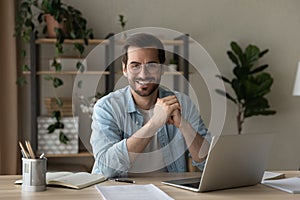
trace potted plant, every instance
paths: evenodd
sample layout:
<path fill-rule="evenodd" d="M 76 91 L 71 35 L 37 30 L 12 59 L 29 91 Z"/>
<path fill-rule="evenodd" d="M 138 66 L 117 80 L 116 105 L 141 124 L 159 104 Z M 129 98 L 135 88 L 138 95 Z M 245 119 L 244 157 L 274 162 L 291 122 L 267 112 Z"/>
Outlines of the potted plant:
<path fill-rule="evenodd" d="M 93 39 L 93 30 L 87 27 L 87 20 L 83 17 L 81 12 L 75 8 L 62 2 L 59 0 L 22 0 L 18 9 L 16 18 L 15 35 L 21 38 L 24 43 L 29 43 L 32 34 L 38 34 L 39 26 L 43 26 L 42 31 L 45 35 L 48 29 L 48 36 L 56 38 L 55 49 L 55 55 L 53 59 L 52 66 L 57 72 L 61 71 L 62 69 L 61 63 L 56 60 L 63 52 L 63 44 L 65 39 L 82 39 L 84 43 L 74 43 L 74 47 L 78 52 L 80 57 L 82 57 L 86 45 L 88 45 L 88 39 Z M 56 122 L 48 127 L 49 133 L 53 132 L 54 130 L 63 128 L 63 125 L 60 121 L 61 116 L 59 110 L 53 112 L 53 116 L 56 120 Z M 58 77 L 48 75 L 44 77 L 47 81 L 51 81 L 54 88 L 62 87 L 64 81 Z M 23 75 L 18 78 L 17 83 L 22 85 L 27 83 L 26 77 Z M 84 71 L 84 66 L 81 62 L 77 62 L 76 67 L 77 70 Z M 30 66 L 25 63 L 22 66 L 22 71 L 30 71 Z M 60 139 L 60 141 L 66 143 L 68 142 L 68 138 L 66 138 L 62 132 Z M 56 96 L 57 105 L 61 107 L 63 104 L 62 100 Z M 26 51 L 21 49 L 21 54 L 24 59 L 26 56 Z M 51 21 L 57 24 L 56 26 L 52 26 L 46 23 Z"/>
<path fill-rule="evenodd" d="M 272 115 L 276 113 L 276 111 L 270 109 L 269 103 L 265 96 L 270 92 L 273 83 L 273 79 L 270 74 L 263 71 L 269 66 L 266 64 L 262 65 L 258 65 L 259 59 L 263 57 L 269 50 L 267 49 L 262 51 L 256 46 L 251 44 L 246 47 L 244 51 L 241 48 L 236 42 L 231 42 L 231 50 L 227 51 L 227 54 L 230 59 L 235 65 L 233 72 L 235 77 L 230 80 L 223 76 L 218 76 L 218 77 L 231 86 L 235 94 L 235 97 L 225 91 L 217 89 L 216 92 L 226 97 L 230 100 L 237 105 L 238 110 L 237 115 L 237 120 L 238 134 L 242 134 L 242 126 L 245 119 L 257 115 Z"/>
<path fill-rule="evenodd" d="M 24 42 L 29 42 L 32 34 L 38 30 L 37 24 L 43 25 L 43 34 L 46 34 L 47 30 L 49 31 L 48 36 L 56 38 L 56 57 L 63 53 L 63 48 L 62 44 L 66 38 L 73 39 L 84 39 L 84 44 L 75 43 L 74 46 L 82 57 L 84 50 L 84 45 L 88 45 L 88 39 L 93 39 L 93 30 L 88 28 L 87 27 L 87 20 L 83 17 L 81 12 L 75 8 L 71 6 L 61 2 L 60 0 L 23 0 L 20 5 L 17 14 L 16 19 L 15 36 L 20 36 Z M 59 62 L 54 62 L 52 64 L 56 71 L 61 71 L 61 66 Z M 82 65 L 78 62 L 77 69 L 81 69 Z M 52 26 L 49 22 L 53 22 L 57 24 L 57 26 Z M 28 65 L 22 69 L 29 70 Z M 22 55 L 27 55 L 23 51 Z"/>
<path fill-rule="evenodd" d="M 119 13 L 118 18 L 119 16 L 118 21 L 121 27 L 122 31 L 121 39 L 126 39 L 126 37 L 127 37 L 125 32 L 125 28 L 127 21 L 125 20 L 125 16 L 121 14 L 120 15 Z"/>

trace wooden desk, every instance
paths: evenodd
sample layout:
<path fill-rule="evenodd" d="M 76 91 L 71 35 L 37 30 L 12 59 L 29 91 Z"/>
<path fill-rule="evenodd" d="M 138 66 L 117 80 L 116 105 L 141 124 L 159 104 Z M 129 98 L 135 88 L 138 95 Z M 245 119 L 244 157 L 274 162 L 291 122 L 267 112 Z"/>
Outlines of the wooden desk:
<path fill-rule="evenodd" d="M 137 175 L 130 177 L 136 181 L 136 184 L 147 184 L 152 183 L 159 187 L 162 190 L 175 199 L 181 200 L 206 199 L 220 199 L 224 200 L 229 199 L 236 199 L 251 200 L 255 199 L 290 200 L 299 199 L 300 195 L 295 194 L 291 194 L 270 188 L 259 184 L 254 186 L 223 190 L 203 193 L 197 193 L 161 184 L 162 180 L 193 177 L 200 173 L 191 172 L 189 173 L 173 173 L 149 174 Z M 47 190 L 42 192 L 22 192 L 20 185 L 14 185 L 14 181 L 22 177 L 17 175 L 9 176 L 2 175 L 0 178 L 0 199 L 8 199 L 12 200 L 16 199 L 44 200 L 58 200 L 71 199 L 76 200 L 83 199 L 87 200 L 92 199 L 101 199 L 101 197 L 97 190 L 93 186 L 79 190 L 67 189 L 63 188 L 47 187 Z M 300 176 L 300 171 L 284 171 L 287 177 L 296 176 Z M 109 181 L 107 181 L 99 184 L 104 185 L 116 185 L 127 184 L 124 183 Z"/>

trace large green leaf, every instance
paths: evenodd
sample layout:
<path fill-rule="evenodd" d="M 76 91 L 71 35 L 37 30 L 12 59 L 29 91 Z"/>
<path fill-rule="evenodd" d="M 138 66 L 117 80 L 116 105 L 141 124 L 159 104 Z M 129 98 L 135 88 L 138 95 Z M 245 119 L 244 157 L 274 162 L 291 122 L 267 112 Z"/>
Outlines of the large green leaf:
<path fill-rule="evenodd" d="M 61 131 L 60 132 L 59 139 L 62 143 L 67 144 L 69 142 L 69 138 Z"/>
<path fill-rule="evenodd" d="M 243 79 L 248 76 L 249 72 L 249 69 L 244 67 L 235 67 L 233 70 L 233 71 L 235 75 L 238 79 Z"/>
<path fill-rule="evenodd" d="M 219 94 L 227 98 L 233 102 L 233 103 L 237 104 L 237 102 L 235 98 L 234 98 L 228 93 L 222 90 L 218 89 L 214 90 Z"/>
<path fill-rule="evenodd" d="M 60 121 L 61 117 L 61 115 L 60 111 L 53 111 L 52 113 L 52 117 L 53 117 L 58 121 Z"/>
<path fill-rule="evenodd" d="M 237 57 L 234 55 L 232 51 L 227 51 L 227 54 L 231 61 L 235 64 L 240 67 L 240 64 Z"/>
<path fill-rule="evenodd" d="M 247 109 L 256 110 L 266 109 L 269 108 L 269 104 L 267 99 L 263 97 L 259 97 L 257 98 L 253 98 L 246 101 L 244 105 Z"/>
<path fill-rule="evenodd" d="M 231 83 L 231 81 L 227 78 L 223 76 L 219 75 L 216 75 L 216 77 L 220 78 L 222 80 L 226 83 L 232 84 Z"/>
<path fill-rule="evenodd" d="M 16 84 L 21 85 L 19 86 L 23 86 L 27 84 L 28 82 L 25 76 L 21 76 L 17 78 Z"/>
<path fill-rule="evenodd" d="M 263 50 L 265 51 L 260 52 L 259 57 L 261 58 L 262 57 L 267 53 L 268 53 L 269 50 L 267 49 Z"/>
<path fill-rule="evenodd" d="M 50 124 L 52 125 L 49 125 L 47 129 L 48 131 L 48 133 L 53 133 L 56 129 L 55 124 Z"/>
<path fill-rule="evenodd" d="M 267 64 L 260 66 L 254 69 L 250 72 L 250 74 L 254 74 L 260 72 L 264 70 L 268 67 L 268 64 Z"/>
<path fill-rule="evenodd" d="M 244 113 L 244 117 L 246 118 L 257 115 L 272 115 L 276 113 L 276 111 L 272 110 L 250 110 L 246 109 Z"/>
<path fill-rule="evenodd" d="M 237 43 L 233 41 L 232 43 L 231 41 L 231 48 L 236 55 L 237 55 L 241 63 L 241 65 L 242 67 L 245 61 L 245 58 L 243 52 L 241 48 Z"/>
<path fill-rule="evenodd" d="M 55 77 L 53 79 L 53 85 L 56 89 L 57 88 L 63 85 L 63 83 L 62 79 Z"/>
<path fill-rule="evenodd" d="M 243 80 L 243 84 L 245 91 L 245 99 L 250 99 L 257 96 L 257 92 L 259 91 L 259 85 L 255 84 L 257 83 L 248 79 L 244 79 L 246 80 Z"/>
<path fill-rule="evenodd" d="M 60 107 L 64 106 L 63 105 L 63 102 L 61 98 L 57 97 L 55 98 L 56 100 L 56 104 Z"/>
<path fill-rule="evenodd" d="M 234 90 L 236 95 L 239 102 L 243 99 L 244 99 L 245 95 L 245 90 L 243 86 L 238 80 L 239 79 L 233 79 L 231 83 L 231 85 Z"/>
<path fill-rule="evenodd" d="M 273 78 L 269 75 L 271 74 L 263 73 L 261 74 L 260 74 L 255 77 L 255 81 L 256 81 L 259 87 L 258 90 L 257 95 L 259 96 L 263 96 L 268 93 L 270 92 L 271 85 L 273 84 Z"/>
<path fill-rule="evenodd" d="M 249 66 L 250 66 L 250 64 L 258 60 L 259 59 L 259 55 L 260 51 L 258 47 L 254 45 L 248 45 L 246 48 L 245 52 L 246 56 L 246 59 Z"/>

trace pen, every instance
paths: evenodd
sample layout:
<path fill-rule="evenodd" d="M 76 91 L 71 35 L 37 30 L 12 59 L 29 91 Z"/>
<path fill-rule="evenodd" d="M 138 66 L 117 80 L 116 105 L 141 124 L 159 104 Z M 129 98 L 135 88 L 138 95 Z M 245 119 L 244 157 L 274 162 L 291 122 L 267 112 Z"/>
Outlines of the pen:
<path fill-rule="evenodd" d="M 35 157 L 35 155 L 33 150 L 29 141 L 25 141 L 25 144 L 28 150 L 30 156 L 33 160 Z"/>
<path fill-rule="evenodd" d="M 42 159 L 43 159 L 45 154 L 43 153 L 42 153 L 39 158 Z"/>
<path fill-rule="evenodd" d="M 22 149 L 21 150 L 22 156 L 23 158 L 27 158 L 26 154 L 24 153 Z"/>
<path fill-rule="evenodd" d="M 118 179 L 114 179 L 114 181 L 119 182 L 131 183 L 135 183 L 135 181 L 134 180 L 126 179 L 120 179 L 116 178 Z"/>
<path fill-rule="evenodd" d="M 25 158 L 30 158 L 29 154 L 25 149 L 21 142 L 19 140 L 19 145 L 21 149 L 21 153 L 22 151 L 25 156 Z"/>

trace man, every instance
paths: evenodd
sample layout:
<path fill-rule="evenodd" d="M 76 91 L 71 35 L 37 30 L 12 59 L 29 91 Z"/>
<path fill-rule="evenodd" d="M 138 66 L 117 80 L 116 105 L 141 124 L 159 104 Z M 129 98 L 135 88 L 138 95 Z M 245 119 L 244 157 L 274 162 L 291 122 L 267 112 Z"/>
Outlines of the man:
<path fill-rule="evenodd" d="M 181 93 L 169 90 L 159 85 L 163 71 L 163 64 L 165 61 L 165 53 L 162 42 L 155 37 L 149 34 L 139 33 L 128 38 L 124 48 L 124 54 L 122 60 L 123 75 L 128 79 L 129 86 L 115 91 L 100 99 L 96 104 L 94 108 L 93 116 L 91 142 L 95 159 L 93 173 L 99 173 L 109 177 L 120 176 L 125 175 L 129 172 L 138 173 L 158 171 L 179 172 L 183 172 L 187 170 L 186 162 L 187 154 L 192 157 L 193 164 L 203 171 L 203 169 L 209 145 L 209 135 L 205 126 L 195 106 L 189 97 Z"/>

